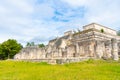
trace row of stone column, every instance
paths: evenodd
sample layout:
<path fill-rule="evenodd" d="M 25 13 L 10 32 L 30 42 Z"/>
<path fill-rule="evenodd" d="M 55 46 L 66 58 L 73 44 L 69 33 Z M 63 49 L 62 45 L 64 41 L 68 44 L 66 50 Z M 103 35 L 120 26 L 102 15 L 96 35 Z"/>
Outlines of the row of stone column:
<path fill-rule="evenodd" d="M 114 60 L 118 60 L 119 59 L 118 52 L 118 45 L 117 40 L 113 38 L 113 39 L 105 41 L 97 41 L 96 44 L 96 54 L 98 58 L 103 58 L 101 57 L 106 58 L 113 58 Z"/>

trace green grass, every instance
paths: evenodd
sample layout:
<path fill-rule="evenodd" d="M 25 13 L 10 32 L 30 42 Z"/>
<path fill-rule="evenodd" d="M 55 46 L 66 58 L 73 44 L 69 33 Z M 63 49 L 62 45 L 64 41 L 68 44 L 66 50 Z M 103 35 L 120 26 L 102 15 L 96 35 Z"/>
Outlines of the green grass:
<path fill-rule="evenodd" d="M 0 61 L 0 80 L 120 80 L 120 63 L 119 61 L 117 62 L 109 60 L 110 61 L 96 60 L 97 61 L 91 60 L 86 61 L 77 63 L 66 64 L 62 65 L 50 65 L 45 63 L 31 62 L 15 61 Z"/>

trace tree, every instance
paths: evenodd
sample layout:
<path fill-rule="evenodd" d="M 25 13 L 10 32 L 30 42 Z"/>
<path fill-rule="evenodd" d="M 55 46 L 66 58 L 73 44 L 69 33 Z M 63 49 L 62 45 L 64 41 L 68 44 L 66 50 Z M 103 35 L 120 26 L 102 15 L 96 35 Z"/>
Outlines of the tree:
<path fill-rule="evenodd" d="M 17 41 L 13 39 L 10 39 L 6 41 L 1 44 L 1 48 L 2 52 L 1 50 L 2 54 L 4 54 L 4 59 L 8 59 L 7 58 L 9 59 L 14 57 L 14 55 L 20 51 L 22 47 L 22 45 L 17 42 Z"/>
<path fill-rule="evenodd" d="M 31 46 L 31 45 L 28 41 L 26 45 L 27 46 Z"/>
<path fill-rule="evenodd" d="M 26 46 L 35 46 L 35 43 L 33 42 L 27 42 Z"/>
<path fill-rule="evenodd" d="M 38 46 L 41 48 L 46 46 L 43 44 L 38 44 Z"/>
<path fill-rule="evenodd" d="M 120 29 L 117 33 L 118 36 L 120 36 Z"/>
<path fill-rule="evenodd" d="M 31 46 L 35 46 L 35 43 L 33 42 L 31 42 Z"/>
<path fill-rule="evenodd" d="M 3 51 L 2 52 L 2 47 L 0 43 L 0 60 L 4 59 L 5 55 Z"/>

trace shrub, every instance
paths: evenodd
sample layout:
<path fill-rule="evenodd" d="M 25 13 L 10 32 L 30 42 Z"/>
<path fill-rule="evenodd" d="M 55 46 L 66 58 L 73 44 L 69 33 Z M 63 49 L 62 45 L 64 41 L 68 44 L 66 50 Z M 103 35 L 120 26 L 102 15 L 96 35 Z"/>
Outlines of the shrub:
<path fill-rule="evenodd" d="M 104 33 L 104 29 L 101 29 L 101 32 Z"/>

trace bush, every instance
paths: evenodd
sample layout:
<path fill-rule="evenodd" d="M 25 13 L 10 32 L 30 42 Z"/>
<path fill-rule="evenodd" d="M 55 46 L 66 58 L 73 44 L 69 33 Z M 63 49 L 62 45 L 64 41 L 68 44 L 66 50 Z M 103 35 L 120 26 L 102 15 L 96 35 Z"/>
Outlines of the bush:
<path fill-rule="evenodd" d="M 87 63 L 93 63 L 95 61 L 92 59 L 90 59 L 85 62 Z"/>
<path fill-rule="evenodd" d="M 104 33 L 104 29 L 101 29 L 101 32 Z"/>

